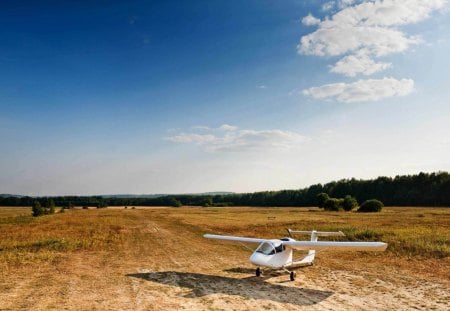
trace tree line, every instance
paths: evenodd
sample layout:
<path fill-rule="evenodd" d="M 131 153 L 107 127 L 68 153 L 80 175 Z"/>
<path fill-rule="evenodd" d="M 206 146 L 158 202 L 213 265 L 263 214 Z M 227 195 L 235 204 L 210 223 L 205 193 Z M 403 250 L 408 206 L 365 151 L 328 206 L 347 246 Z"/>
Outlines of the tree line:
<path fill-rule="evenodd" d="M 52 198 L 56 205 L 61 207 L 84 206 L 96 207 L 113 206 L 179 206 L 183 205 L 202 206 L 318 206 L 318 194 L 325 193 L 333 198 L 344 198 L 348 195 L 360 202 L 372 199 L 378 199 L 388 206 L 450 206 L 450 176 L 448 172 L 439 172 L 435 173 L 421 173 L 414 175 L 407 175 L 392 177 L 379 177 L 371 180 L 351 179 L 344 179 L 323 184 L 316 184 L 306 188 L 295 190 L 267 191 L 262 192 L 208 195 L 168 195 L 157 197 L 138 197 L 132 198 L 92 196 L 57 196 Z M 0 197 L 0 206 L 32 206 L 35 200 L 39 201 L 43 206 L 49 199 L 45 197 Z"/>

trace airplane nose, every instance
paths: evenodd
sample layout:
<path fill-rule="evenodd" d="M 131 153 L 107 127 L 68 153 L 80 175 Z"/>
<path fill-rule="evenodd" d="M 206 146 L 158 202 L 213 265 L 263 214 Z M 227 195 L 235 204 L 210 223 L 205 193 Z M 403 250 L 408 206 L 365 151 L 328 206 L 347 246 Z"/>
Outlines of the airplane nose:
<path fill-rule="evenodd" d="M 261 266 L 264 265 L 265 260 L 262 258 L 263 256 L 262 254 L 255 252 L 250 256 L 250 262 L 255 265 L 257 266 Z"/>

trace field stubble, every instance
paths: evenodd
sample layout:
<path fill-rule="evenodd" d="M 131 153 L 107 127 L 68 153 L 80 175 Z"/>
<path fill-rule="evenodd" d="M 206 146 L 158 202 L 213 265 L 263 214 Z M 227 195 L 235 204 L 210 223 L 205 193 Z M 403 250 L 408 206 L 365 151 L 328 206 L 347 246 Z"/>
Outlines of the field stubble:
<path fill-rule="evenodd" d="M 325 212 L 312 208 L 243 208 L 156 208 L 81 210 L 70 210 L 65 213 L 35 218 L 30 217 L 30 208 L 0 208 L 0 310 L 25 309 L 131 309 L 299 309 L 347 309 L 394 308 L 445 309 L 449 308 L 450 250 L 450 208 L 387 208 L 378 214 L 338 213 Z M 283 274 L 267 275 L 263 280 L 253 277 L 253 269 L 248 262 L 249 251 L 242 246 L 202 239 L 203 232 L 270 238 L 285 236 L 285 228 L 305 230 L 343 230 L 349 240 L 381 240 L 389 243 L 388 251 L 383 253 L 346 253 L 324 252 L 318 254 L 315 266 L 298 271 L 298 281 L 285 283 L 287 276 Z"/>

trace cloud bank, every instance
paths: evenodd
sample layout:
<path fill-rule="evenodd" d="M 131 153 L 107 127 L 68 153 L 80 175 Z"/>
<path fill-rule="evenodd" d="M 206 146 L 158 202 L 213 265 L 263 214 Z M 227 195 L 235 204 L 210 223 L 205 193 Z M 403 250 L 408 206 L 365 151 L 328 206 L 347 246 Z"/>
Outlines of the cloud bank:
<path fill-rule="evenodd" d="M 236 152 L 252 150 L 258 150 L 270 148 L 276 148 L 287 149 L 296 147 L 308 139 L 304 136 L 295 132 L 276 129 L 268 130 L 258 130 L 240 129 L 235 126 L 224 124 L 217 128 L 211 129 L 206 133 L 190 132 L 189 133 L 183 132 L 164 138 L 167 140 L 176 143 L 194 144 L 200 147 L 207 152 L 218 152 L 225 151 Z"/>
<path fill-rule="evenodd" d="M 413 44 L 420 42 L 419 38 L 407 34 L 396 27 L 398 26 L 416 23 L 429 17 L 432 11 L 443 8 L 448 0 L 386 0 L 384 1 L 369 1 L 353 6 L 346 7 L 329 18 L 320 22 L 317 30 L 302 37 L 297 49 L 300 53 L 308 55 L 325 56 L 335 56 L 364 50 L 369 55 L 381 56 L 391 53 L 403 51 Z"/>
<path fill-rule="evenodd" d="M 328 1 L 325 6 L 326 11 L 332 11 L 334 7 L 341 10 L 317 23 L 317 30 L 302 37 L 297 47 L 298 54 L 326 57 L 342 56 L 330 69 L 331 72 L 350 77 L 361 75 L 368 76 L 392 67 L 391 63 L 377 61 L 376 59 L 395 53 L 405 52 L 413 46 L 422 42 L 420 37 L 408 34 L 399 27 L 420 22 L 430 17 L 433 12 L 444 9 L 448 3 L 448 0 L 369 0 L 356 3 L 352 0 Z M 348 92 L 344 91 L 341 95 L 333 95 L 328 97 L 345 98 L 344 102 L 352 102 L 366 99 L 375 100 L 406 93 L 414 83 L 409 79 L 396 80 L 391 78 L 377 80 L 358 81 L 352 84 L 338 83 L 321 86 L 306 90 L 302 93 L 318 98 L 323 98 L 314 95 L 323 90 L 336 89 L 348 90 L 361 85 L 376 85 L 380 87 L 379 91 L 387 96 L 360 96 L 361 93 L 357 92 L 355 98 L 348 98 Z M 403 87 L 395 92 L 391 90 L 392 85 Z M 304 21 L 312 21 L 312 15 L 304 17 Z"/>
<path fill-rule="evenodd" d="M 414 81 L 411 79 L 404 79 L 398 80 L 394 78 L 385 78 L 381 79 L 364 79 L 351 83 L 335 83 L 323 85 L 318 87 L 314 87 L 304 90 L 302 94 L 318 99 L 335 99 L 340 102 L 350 103 L 355 102 L 375 101 L 394 96 L 404 96 L 410 94 L 414 88 Z"/>

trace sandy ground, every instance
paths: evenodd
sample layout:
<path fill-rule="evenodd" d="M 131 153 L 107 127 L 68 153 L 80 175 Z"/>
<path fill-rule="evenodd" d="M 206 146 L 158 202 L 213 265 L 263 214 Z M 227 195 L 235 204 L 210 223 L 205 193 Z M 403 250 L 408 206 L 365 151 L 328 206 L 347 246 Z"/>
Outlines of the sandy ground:
<path fill-rule="evenodd" d="M 365 267 L 358 259 L 343 267 L 339 267 L 339 258 L 332 255 L 319 256 L 314 266 L 297 270 L 297 280 L 291 283 L 287 274 L 266 273 L 263 278 L 254 277 L 254 269 L 248 262 L 248 255 L 240 248 L 227 244 L 219 244 L 202 238 L 193 228 L 175 227 L 167 221 L 147 221 L 138 229 L 148 234 L 148 239 L 137 245 L 131 243 L 129 248 L 116 252 L 100 252 L 86 251 L 63 254 L 57 264 L 48 265 L 44 264 L 32 270 L 24 267 L 9 271 L 2 271 L 0 286 L 0 310 L 413 310 L 450 310 L 450 281 L 416 276 L 386 265 Z M 338 267 L 331 267 L 334 261 Z"/>

